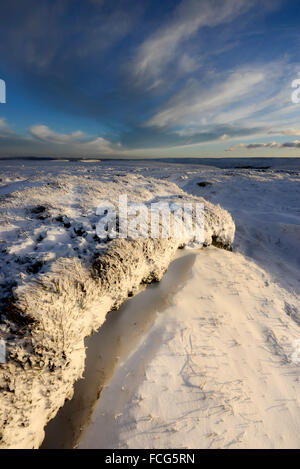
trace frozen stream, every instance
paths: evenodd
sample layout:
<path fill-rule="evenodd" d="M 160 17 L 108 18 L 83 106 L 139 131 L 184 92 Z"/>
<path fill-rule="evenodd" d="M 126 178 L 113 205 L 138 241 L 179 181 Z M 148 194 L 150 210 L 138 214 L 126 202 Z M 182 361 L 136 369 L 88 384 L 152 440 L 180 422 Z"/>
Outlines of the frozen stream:
<path fill-rule="evenodd" d="M 64 449 L 76 447 L 82 433 L 87 427 L 95 405 L 100 395 L 102 389 L 110 380 L 118 364 L 124 361 L 150 327 L 157 312 L 162 312 L 171 304 L 173 296 L 188 278 L 191 268 L 195 261 L 197 254 L 193 251 L 179 250 L 177 255 L 170 265 L 161 282 L 150 285 L 121 306 L 119 310 L 111 312 L 99 331 L 86 339 L 87 354 L 85 367 L 84 378 L 75 383 L 75 391 L 72 400 L 66 402 L 57 415 L 47 426 L 45 430 L 45 437 L 42 447 L 43 449 L 50 448 Z"/>

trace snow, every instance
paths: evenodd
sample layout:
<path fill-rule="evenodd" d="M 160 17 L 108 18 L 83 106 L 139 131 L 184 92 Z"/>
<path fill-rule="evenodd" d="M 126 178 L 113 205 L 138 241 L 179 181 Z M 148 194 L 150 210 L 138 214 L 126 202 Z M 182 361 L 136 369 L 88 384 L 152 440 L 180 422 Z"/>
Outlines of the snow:
<path fill-rule="evenodd" d="M 267 170 L 243 169 L 221 168 L 184 166 L 184 175 L 177 164 L 164 167 L 164 177 L 175 182 L 187 192 L 198 195 L 229 210 L 236 224 L 236 234 L 233 253 L 209 248 L 198 253 L 191 271 L 192 278 L 174 295 L 172 305 L 159 314 L 130 354 L 120 363 L 102 391 L 89 425 L 78 444 L 80 448 L 299 448 L 299 392 L 300 374 L 299 345 L 300 303 L 299 299 L 300 185 L 299 161 L 280 161 Z M 253 166 L 253 161 L 243 161 L 242 166 Z M 201 181 L 211 182 L 209 185 L 197 185 Z"/>
<path fill-rule="evenodd" d="M 66 399 L 72 396 L 74 382 L 82 375 L 85 357 L 84 338 L 100 327 L 109 311 L 117 308 L 131 294 L 137 292 L 140 284 L 160 280 L 178 247 L 194 240 L 185 237 L 165 239 L 116 239 L 106 244 L 100 243 L 95 233 L 97 206 L 104 201 L 117 202 L 119 195 L 125 193 L 135 202 L 180 201 L 200 202 L 205 204 L 205 246 L 213 243 L 228 248 L 234 241 L 234 224 L 230 215 L 220 207 L 213 205 L 201 198 L 187 194 L 173 182 L 151 178 L 127 169 L 120 174 L 116 173 L 116 168 L 97 166 L 87 169 L 85 164 L 75 163 L 49 162 L 38 166 L 28 163 L 20 168 L 12 163 L 2 169 L 3 175 L 1 179 L 10 182 L 1 186 L 1 279 L 0 290 L 2 303 L 1 334 L 7 345 L 7 363 L 1 366 L 0 374 L 1 396 L 0 424 L 2 432 L 0 446 L 4 448 L 37 448 L 44 438 L 44 426 L 55 415 Z"/>
<path fill-rule="evenodd" d="M 11 321 L 15 316 L 20 322 L 2 326 L 2 334 L 6 339 L 10 361 L 0 369 L 2 447 L 38 447 L 43 438 L 45 425 L 72 394 L 74 382 L 84 371 L 85 349 L 83 339 L 103 323 L 107 312 L 118 307 L 127 297 L 137 293 L 133 303 L 142 316 L 151 304 L 152 309 L 134 340 L 129 343 L 107 378 L 91 417 L 78 443 L 80 448 L 299 448 L 299 396 L 299 324 L 300 160 L 277 159 L 221 160 L 185 162 L 126 161 L 76 162 L 0 162 L 1 220 L 0 246 L 1 298 L 9 297 L 13 291 L 17 309 L 11 308 Z M 103 199 L 116 202 L 120 193 L 127 193 L 136 202 L 187 200 L 205 202 L 205 244 L 229 247 L 235 238 L 232 252 L 214 247 L 181 251 L 182 259 L 189 255 L 189 273 L 162 303 L 151 302 L 151 296 L 139 299 L 139 283 L 160 279 L 181 244 L 180 240 L 114 240 L 106 247 L 95 238 L 96 208 Z M 127 327 L 128 317 L 121 308 L 118 334 Z"/>
<path fill-rule="evenodd" d="M 197 253 L 191 273 L 191 279 L 175 294 L 169 307 L 157 315 L 154 322 L 132 353 L 116 370 L 110 382 L 103 389 L 90 423 L 79 444 L 79 448 L 268 448 L 294 448 L 299 446 L 299 428 L 300 408 L 299 403 L 300 369 L 291 359 L 293 341 L 299 336 L 299 327 L 285 312 L 285 303 L 299 306 L 299 302 L 282 288 L 272 282 L 266 272 L 240 254 L 234 254 L 211 247 Z"/>

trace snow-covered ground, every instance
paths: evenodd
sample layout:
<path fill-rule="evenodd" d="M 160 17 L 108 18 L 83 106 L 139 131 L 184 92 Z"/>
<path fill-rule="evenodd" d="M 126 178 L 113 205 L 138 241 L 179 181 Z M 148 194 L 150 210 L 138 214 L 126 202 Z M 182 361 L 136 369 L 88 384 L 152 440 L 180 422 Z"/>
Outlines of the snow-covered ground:
<path fill-rule="evenodd" d="M 99 241 L 96 228 L 99 219 L 97 208 L 100 203 L 117 203 L 120 195 L 126 194 L 130 203 L 175 202 L 179 204 L 183 201 L 204 204 L 204 245 L 214 244 L 229 247 L 233 243 L 235 226 L 229 213 L 201 198 L 187 194 L 175 184 L 146 176 L 128 169 L 120 173 L 113 167 L 103 167 L 100 162 L 91 169 L 86 167 L 92 163 L 71 163 L 57 162 L 44 165 L 17 164 L 3 165 L 0 190 L 1 204 L 1 249 L 0 256 L 1 278 L 1 338 L 6 344 L 7 363 L 2 364 L 0 371 L 1 400 L 0 413 L 1 440 L 0 446 L 5 448 L 38 447 L 42 441 L 46 423 L 53 418 L 66 399 L 72 396 L 74 383 L 82 374 L 85 357 L 84 338 L 101 326 L 108 312 L 118 307 L 129 296 L 135 294 L 141 284 L 160 280 L 178 247 L 194 242 L 193 234 L 177 237 L 162 238 L 115 239 L 109 242 Z"/>
<path fill-rule="evenodd" d="M 202 197 L 215 205 L 207 205 L 214 227 L 225 245 L 232 236 L 232 227 L 226 213 L 215 208 L 218 203 L 231 214 L 237 227 L 233 253 L 212 247 L 196 252 L 189 278 L 173 295 L 167 307 L 156 313 L 132 348 L 118 364 L 106 384 L 95 407 L 90 423 L 80 440 L 79 447 L 159 448 L 184 447 L 300 447 L 300 430 L 298 341 L 300 337 L 299 289 L 300 199 L 300 162 L 294 159 L 254 163 L 253 160 L 217 163 L 219 167 L 195 164 L 173 164 L 148 161 L 128 162 L 0 162 L 0 192 L 3 220 L 1 238 L 3 245 L 0 256 L 2 281 L 2 296 L 8 296 L 16 283 L 26 291 L 26 299 L 31 298 L 33 281 L 37 276 L 54 279 L 63 272 L 56 269 L 60 258 L 77 258 L 75 264 L 63 263 L 63 268 L 79 268 L 79 276 L 91 290 L 80 337 L 81 345 L 77 367 L 71 374 L 60 361 L 61 393 L 48 395 L 45 407 L 45 392 L 54 384 L 47 374 L 43 390 L 39 381 L 36 390 L 43 395 L 42 406 L 36 406 L 35 412 L 43 410 L 38 429 L 26 428 L 15 435 L 11 446 L 36 445 L 40 442 L 41 422 L 49 419 L 63 403 L 65 392 L 71 393 L 70 382 L 80 375 L 83 365 L 82 338 L 103 322 L 105 314 L 115 303 L 119 304 L 129 293 L 128 279 L 111 293 L 106 289 L 107 303 L 97 310 L 98 295 L 86 272 L 92 258 L 101 247 L 94 238 L 95 208 L 104 197 L 114 201 L 120 192 L 128 192 L 136 201 L 169 200 L 179 196 L 192 201 Z M 158 249 L 154 261 L 159 279 L 175 252 L 176 244 Z M 59 292 L 65 302 L 57 308 L 58 297 L 54 307 L 47 303 L 47 312 L 69 315 L 74 321 L 74 311 L 66 307 L 65 283 Z M 129 281 L 135 288 L 150 271 L 141 262 L 142 275 Z M 76 312 L 80 318 L 78 303 L 83 298 L 76 296 Z M 13 425 L 23 424 L 22 417 L 18 416 Z M 245 166 L 271 166 L 267 169 L 257 169 Z M 77 293 L 72 284 L 71 294 Z"/>
<path fill-rule="evenodd" d="M 300 397 L 300 368 L 292 362 L 293 342 L 300 337 L 298 325 L 286 313 L 286 305 L 299 308 L 299 302 L 285 290 L 271 281 L 270 276 L 253 262 L 240 255 L 210 247 L 198 253 L 191 272 L 191 277 L 172 299 L 172 304 L 165 310 L 157 315 L 154 322 L 132 353 L 116 370 L 110 382 L 103 390 L 89 425 L 80 442 L 79 448 L 275 448 L 299 447 Z"/>
<path fill-rule="evenodd" d="M 299 432 L 300 402 L 299 397 L 300 371 L 298 359 L 300 338 L 299 266 L 300 226 L 300 180 L 299 163 L 293 161 L 292 167 L 264 170 L 185 167 L 165 167 L 163 177 L 176 183 L 188 192 L 199 195 L 226 208 L 233 216 L 236 226 L 236 238 L 233 253 L 211 248 L 198 252 L 191 273 L 191 277 L 173 298 L 173 304 L 157 316 L 155 321 L 129 356 L 116 370 L 112 379 L 103 390 L 90 423 L 79 444 L 79 448 L 136 448 L 277 448 L 300 447 Z"/>

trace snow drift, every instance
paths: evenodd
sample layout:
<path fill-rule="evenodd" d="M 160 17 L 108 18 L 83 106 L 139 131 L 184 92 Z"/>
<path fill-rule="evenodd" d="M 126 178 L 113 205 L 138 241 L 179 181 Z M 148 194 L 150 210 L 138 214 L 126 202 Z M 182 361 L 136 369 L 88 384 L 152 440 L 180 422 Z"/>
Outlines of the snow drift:
<path fill-rule="evenodd" d="M 140 284 L 160 280 L 177 248 L 193 240 L 173 238 L 165 239 L 114 239 L 104 246 L 96 243 L 94 225 L 95 209 L 101 200 L 116 201 L 119 194 L 126 192 L 136 201 L 150 202 L 160 198 L 176 200 L 199 201 L 205 204 L 205 244 L 228 248 L 233 244 L 235 226 L 228 212 L 199 198 L 187 195 L 173 183 L 146 178 L 132 174 L 109 180 L 94 179 L 88 174 L 81 177 L 65 174 L 63 180 L 44 174 L 22 182 L 9 185 L 1 188 L 1 204 L 3 221 L 0 262 L 2 273 L 1 292 L 3 297 L 1 319 L 1 336 L 6 342 L 7 362 L 0 367 L 0 448 L 37 448 L 43 441 L 45 424 L 53 418 L 66 399 L 72 398 L 74 382 L 83 375 L 85 357 L 84 338 L 100 327 L 109 311 L 118 307 L 129 296 L 137 292 Z M 9 281 L 13 279 L 14 283 L 8 288 Z M 17 229 L 11 228 L 18 221 Z"/>

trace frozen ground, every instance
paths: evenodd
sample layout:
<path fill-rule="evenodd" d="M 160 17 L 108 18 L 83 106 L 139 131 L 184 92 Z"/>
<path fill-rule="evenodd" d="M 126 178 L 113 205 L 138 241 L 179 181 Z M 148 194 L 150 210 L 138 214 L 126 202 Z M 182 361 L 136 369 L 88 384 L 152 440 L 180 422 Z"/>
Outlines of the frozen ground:
<path fill-rule="evenodd" d="M 78 448 L 299 448 L 300 391 L 300 369 L 292 360 L 294 340 L 299 339 L 299 327 L 286 313 L 286 304 L 299 308 L 299 300 L 271 281 L 270 276 L 253 262 L 238 253 L 234 254 L 212 247 L 198 253 L 189 279 L 173 298 L 172 303 L 167 309 L 156 315 L 155 321 L 133 352 L 116 370 L 110 382 L 103 390 L 88 428 L 82 438 Z"/>
<path fill-rule="evenodd" d="M 118 365 L 103 390 L 92 416 L 91 422 L 79 443 L 79 447 L 160 447 L 266 447 L 299 447 L 299 371 L 297 341 L 300 337 L 299 331 L 300 317 L 299 311 L 300 173 L 299 159 L 270 162 L 247 160 L 216 162 L 222 168 L 193 164 L 173 164 L 154 162 L 23 162 L 24 166 L 0 162 L 0 193 L 3 211 L 1 267 L 3 297 L 9 295 L 16 282 L 27 286 L 27 297 L 31 295 L 32 279 L 53 272 L 52 281 L 58 274 L 54 267 L 62 256 L 74 258 L 85 269 L 97 249 L 101 251 L 92 227 L 96 203 L 109 193 L 111 200 L 123 191 L 130 192 L 138 200 L 183 197 L 203 197 L 214 204 L 219 204 L 231 213 L 237 228 L 233 253 L 212 247 L 197 252 L 188 281 L 174 294 L 170 305 L 161 313 L 155 314 L 132 349 Z M 84 335 L 88 333 L 104 320 L 105 313 L 117 298 L 117 304 L 128 295 L 128 278 L 96 316 L 98 295 L 89 306 Z M 37 429 L 31 428 L 17 434 L 12 445 L 38 445 L 42 421 Z M 175 244 L 160 248 L 154 260 L 159 278 L 176 250 Z M 225 212 L 218 212 L 217 229 L 225 244 L 233 237 L 229 218 L 220 223 Z M 45 398 L 42 399 L 44 421 L 64 402 L 64 392 L 48 399 L 51 409 L 45 410 Z M 82 372 L 82 347 L 78 365 L 64 388 L 71 392 L 69 382 Z M 150 271 L 144 268 L 143 275 L 130 281 L 136 286 Z M 63 303 L 58 310 L 56 298 L 55 313 L 68 314 Z M 60 361 L 61 370 L 59 376 L 63 382 L 68 373 Z M 47 207 L 35 214 L 33 209 L 41 205 Z M 87 274 L 79 271 L 84 281 Z M 45 389 L 51 384 L 46 378 Z M 41 392 L 40 381 L 36 391 Z M 47 312 L 54 310 L 48 305 Z"/>
<path fill-rule="evenodd" d="M 300 372 L 298 359 L 300 332 L 299 270 L 300 222 L 300 183 L 299 161 L 281 163 L 268 169 L 221 169 L 217 168 L 166 166 L 159 176 L 174 181 L 186 191 L 203 197 L 226 208 L 233 216 L 236 226 L 236 239 L 232 253 L 210 248 L 197 254 L 191 273 L 191 279 L 173 296 L 173 304 L 160 314 L 128 358 L 117 369 L 108 385 L 104 388 L 93 415 L 91 423 L 78 447 L 145 448 L 299 448 L 299 394 Z M 251 161 L 240 164 L 244 166 L 254 165 Z"/>
<path fill-rule="evenodd" d="M 50 162 L 33 164 L 7 163 L 2 165 L 0 194 L 1 200 L 1 247 L 0 256 L 1 278 L 0 290 L 1 306 L 1 338 L 6 342 L 7 361 L 0 369 L 1 403 L 0 409 L 1 447 L 38 447 L 43 439 L 43 428 L 63 404 L 65 399 L 72 396 L 74 383 L 82 374 L 85 356 L 84 338 L 101 326 L 108 311 L 119 307 L 126 298 L 136 293 L 140 284 L 160 280 L 178 247 L 194 242 L 194 238 L 184 235 L 180 238 L 157 239 L 147 238 L 113 240 L 109 243 L 101 242 L 96 234 L 96 225 L 99 220 L 96 210 L 101 202 L 117 203 L 119 194 L 127 194 L 129 202 L 205 202 L 204 245 L 216 244 L 228 247 L 232 245 L 235 227 L 230 215 L 222 209 L 185 192 L 174 183 L 161 180 L 128 168 L 118 171 L 115 166 L 87 163 Z"/>

